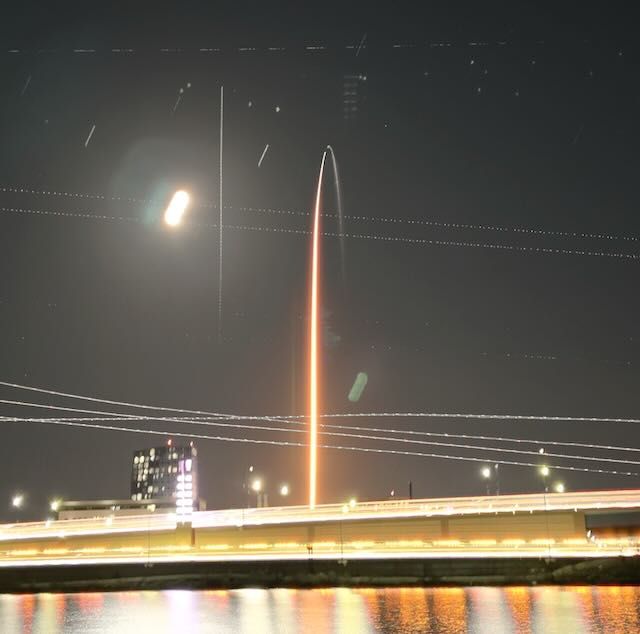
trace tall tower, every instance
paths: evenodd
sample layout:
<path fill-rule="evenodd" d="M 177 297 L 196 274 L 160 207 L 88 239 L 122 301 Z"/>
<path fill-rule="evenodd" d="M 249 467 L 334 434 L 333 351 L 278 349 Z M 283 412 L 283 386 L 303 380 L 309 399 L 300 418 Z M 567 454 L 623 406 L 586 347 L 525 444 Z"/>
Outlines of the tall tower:
<path fill-rule="evenodd" d="M 147 500 L 167 498 L 175 499 L 176 515 L 183 518 L 190 516 L 197 504 L 198 496 L 198 487 L 197 450 L 193 443 L 186 445 L 176 445 L 170 439 L 165 446 L 136 450 L 133 456 L 131 483 L 131 500 Z"/>

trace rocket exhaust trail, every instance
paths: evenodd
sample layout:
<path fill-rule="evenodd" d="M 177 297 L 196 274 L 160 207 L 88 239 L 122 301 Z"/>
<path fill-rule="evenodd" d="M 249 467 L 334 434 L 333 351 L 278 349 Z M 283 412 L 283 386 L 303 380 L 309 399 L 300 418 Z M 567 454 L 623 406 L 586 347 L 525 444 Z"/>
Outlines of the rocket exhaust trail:
<path fill-rule="evenodd" d="M 327 153 L 326 149 L 322 155 L 315 202 L 312 241 L 311 276 L 310 309 L 309 360 L 309 437 L 309 506 L 312 510 L 316 506 L 317 492 L 317 450 L 319 374 L 318 354 L 319 288 L 320 284 L 319 273 L 320 255 L 319 251 L 320 229 L 320 210 L 323 175 Z"/>
<path fill-rule="evenodd" d="M 346 268 L 344 219 L 342 203 L 342 194 L 337 162 L 334 151 L 331 145 L 327 145 L 327 149 L 331 154 L 332 163 L 334 175 L 334 180 L 336 196 L 336 201 L 338 220 L 338 232 L 340 236 L 340 246 L 341 272 L 343 291 L 346 291 Z"/>

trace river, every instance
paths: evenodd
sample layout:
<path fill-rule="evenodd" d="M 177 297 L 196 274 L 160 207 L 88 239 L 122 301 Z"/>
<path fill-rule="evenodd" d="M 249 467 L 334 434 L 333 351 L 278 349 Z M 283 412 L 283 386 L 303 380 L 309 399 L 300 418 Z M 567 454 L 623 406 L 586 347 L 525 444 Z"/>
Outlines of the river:
<path fill-rule="evenodd" d="M 0 633 L 7 634 L 99 633 L 104 632 L 145 634 L 218 632 L 262 634 L 271 632 L 281 634 L 300 632 L 343 632 L 349 634 L 364 632 L 447 634 L 466 632 L 495 634 L 535 632 L 541 634 L 577 634 L 582 632 L 616 634 L 640 632 L 640 587 L 510 587 L 354 589 L 343 588 L 303 590 L 285 589 L 246 589 L 226 591 L 191 591 L 187 590 L 97 593 L 0 595 Z"/>

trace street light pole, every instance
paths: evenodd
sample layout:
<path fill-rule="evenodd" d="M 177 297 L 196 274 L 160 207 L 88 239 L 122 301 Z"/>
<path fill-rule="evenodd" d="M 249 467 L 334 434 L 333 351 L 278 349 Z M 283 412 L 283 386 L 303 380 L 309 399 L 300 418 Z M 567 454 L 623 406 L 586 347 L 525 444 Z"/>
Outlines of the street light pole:
<path fill-rule="evenodd" d="M 490 494 L 490 486 L 491 472 L 491 468 L 487 466 L 486 466 L 482 468 L 481 473 L 482 477 L 486 480 L 486 495 L 489 496 Z"/>
<path fill-rule="evenodd" d="M 244 475 L 243 487 L 246 493 L 246 505 L 248 509 L 250 506 L 250 495 L 249 474 L 253 473 L 254 467 L 253 465 L 250 465 Z"/>
<path fill-rule="evenodd" d="M 551 554 L 550 531 L 549 523 L 548 510 L 547 498 L 548 490 L 548 484 L 547 479 L 550 473 L 549 467 L 545 465 L 540 467 L 540 473 L 543 479 L 543 483 L 544 487 L 543 492 L 544 507 L 544 511 L 546 527 L 548 547 L 548 557 L 550 560 Z"/>

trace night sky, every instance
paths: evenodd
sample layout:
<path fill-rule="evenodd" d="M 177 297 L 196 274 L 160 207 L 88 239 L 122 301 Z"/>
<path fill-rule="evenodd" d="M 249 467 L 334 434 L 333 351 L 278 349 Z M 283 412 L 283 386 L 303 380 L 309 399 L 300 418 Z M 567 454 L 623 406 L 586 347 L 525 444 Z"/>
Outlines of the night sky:
<path fill-rule="evenodd" d="M 320 160 L 327 143 L 335 148 L 343 194 L 345 261 L 336 236 L 323 239 L 323 412 L 452 412 L 629 417 L 640 415 L 637 278 L 640 271 L 638 61 L 631 16 L 614 12 L 543 13 L 532 2 L 497 11 L 469 2 L 453 7 L 338 9 L 325 5 L 288 12 L 236 4 L 236 9 L 154 5 L 121 8 L 13 9 L 0 22 L 0 267 L 0 380 L 103 398 L 171 407 L 251 415 L 304 414 L 306 406 L 306 304 L 312 206 Z M 160 437 L 6 421 L 0 446 L 0 516 L 9 520 L 11 494 L 26 493 L 25 517 L 44 517 L 47 499 L 127 498 L 132 450 L 164 442 Z M 410 479 L 416 496 L 482 494 L 481 463 L 331 450 L 320 453 L 320 502 L 386 498 L 392 489 L 405 496 Z M 276 485 L 288 480 L 293 504 L 306 501 L 306 449 L 200 440 L 201 492 L 212 508 L 242 505 L 244 471 L 255 464 L 276 504 Z M 639 446 L 635 424 L 361 418 L 346 425 Z M 218 341 L 219 86 L 225 90 L 224 130 L 223 339 Z M 302 442 L 301 435 L 142 421 L 135 427 Z M 500 453 L 329 437 L 322 442 L 499 459 Z M 637 486 L 637 477 L 553 471 L 571 489 Z M 195 199 L 184 226 L 170 231 L 162 222 L 163 208 L 176 188 L 187 188 Z M 539 491 L 542 483 L 533 468 L 501 466 L 501 491 Z M 0 398 L 110 411 L 118 408 L 3 388 Z M 338 232 L 332 170 L 324 182 L 324 231 Z M 635 472 L 636 466 L 548 458 L 549 463 Z M 557 452 L 636 460 L 636 455 L 557 446 Z M 1 415 L 34 417 L 66 414 L 4 405 Z M 367 372 L 368 384 L 356 404 L 346 398 L 358 372 Z M 503 459 L 539 463 L 538 456 L 502 454 Z"/>

